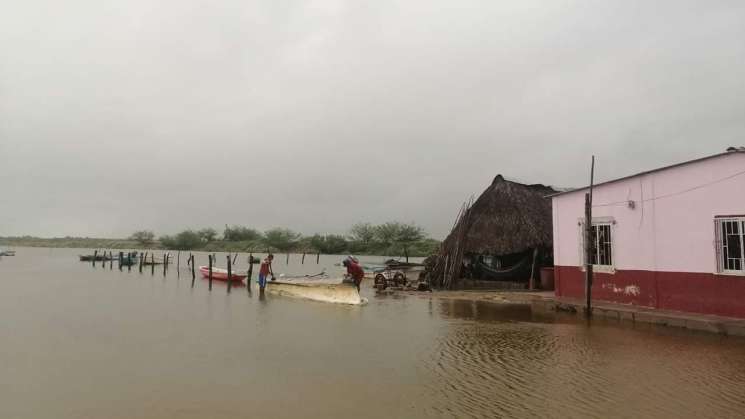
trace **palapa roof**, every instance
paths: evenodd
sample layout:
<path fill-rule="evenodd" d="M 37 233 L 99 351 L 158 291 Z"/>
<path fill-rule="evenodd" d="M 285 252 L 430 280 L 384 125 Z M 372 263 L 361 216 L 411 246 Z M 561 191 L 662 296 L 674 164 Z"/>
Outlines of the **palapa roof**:
<path fill-rule="evenodd" d="M 467 210 L 467 214 L 459 221 L 469 223 L 462 244 L 464 253 L 502 255 L 522 252 L 535 247 L 552 247 L 552 213 L 551 200 L 545 197 L 556 192 L 553 188 L 539 184 L 528 185 L 504 179 L 501 175 L 497 175 L 491 184 Z M 445 245 L 456 238 L 457 225 L 445 241 Z"/>

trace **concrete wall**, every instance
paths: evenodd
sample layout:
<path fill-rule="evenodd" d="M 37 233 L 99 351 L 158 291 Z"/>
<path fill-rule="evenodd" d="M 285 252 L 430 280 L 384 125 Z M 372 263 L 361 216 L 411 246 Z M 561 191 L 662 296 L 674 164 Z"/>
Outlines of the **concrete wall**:
<path fill-rule="evenodd" d="M 736 313 L 740 311 L 725 294 L 734 292 L 742 303 L 742 316 L 745 316 L 745 276 L 732 276 L 726 280 L 718 280 L 724 275 L 717 275 L 714 217 L 720 215 L 745 215 L 745 174 L 732 176 L 745 170 L 745 153 L 731 153 L 724 155 L 599 186 L 594 190 L 593 219 L 612 219 L 614 272 L 599 275 L 593 290 L 600 299 L 657 307 L 710 313 L 719 301 L 730 308 L 725 312 Z M 553 197 L 554 259 L 557 270 L 557 295 L 581 297 L 584 293 L 581 281 L 581 247 L 579 222 L 584 217 L 584 190 Z M 628 200 L 634 201 L 635 207 L 629 208 Z M 706 300 L 706 304 L 695 304 L 702 299 Z M 685 276 L 692 273 L 701 275 Z"/>

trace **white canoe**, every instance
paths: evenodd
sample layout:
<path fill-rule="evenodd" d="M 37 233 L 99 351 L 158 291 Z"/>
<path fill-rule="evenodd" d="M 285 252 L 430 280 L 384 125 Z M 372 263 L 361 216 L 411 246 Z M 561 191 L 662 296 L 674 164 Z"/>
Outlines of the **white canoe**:
<path fill-rule="evenodd" d="M 304 277 L 290 277 L 282 276 L 272 281 L 267 281 L 266 291 L 274 294 L 331 303 L 358 305 L 363 303 L 363 299 L 361 298 L 355 285 L 351 283 L 343 282 L 341 278 L 331 278 L 327 276 Z"/>

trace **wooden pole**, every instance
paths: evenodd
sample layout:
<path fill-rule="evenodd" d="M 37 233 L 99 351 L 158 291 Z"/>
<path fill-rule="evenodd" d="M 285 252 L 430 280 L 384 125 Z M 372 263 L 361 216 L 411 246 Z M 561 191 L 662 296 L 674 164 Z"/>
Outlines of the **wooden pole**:
<path fill-rule="evenodd" d="M 253 253 L 249 254 L 249 266 L 247 276 L 247 287 L 249 294 L 251 291 L 251 284 L 253 269 L 253 258 L 252 254 Z"/>
<path fill-rule="evenodd" d="M 195 265 L 194 256 L 192 253 L 190 256 L 191 265 L 192 281 L 192 288 L 194 287 L 195 279 Z"/>
<path fill-rule="evenodd" d="M 289 251 L 286 255 L 286 265 L 289 265 L 289 260 L 290 256 Z"/>
<path fill-rule="evenodd" d="M 306 254 L 307 253 L 303 252 L 301 261 L 301 265 L 305 263 L 304 262 Z"/>
<path fill-rule="evenodd" d="M 587 317 L 592 317 L 592 307 L 591 303 L 592 295 L 593 273 L 593 269 L 594 243 L 592 239 L 593 232 L 592 217 L 592 197 L 594 178 L 594 166 L 595 160 L 593 155 L 592 158 L 589 192 L 585 194 L 585 254 L 585 290 L 586 302 L 585 313 Z"/>
<path fill-rule="evenodd" d="M 538 253 L 538 249 L 537 247 L 533 249 L 533 254 L 531 272 L 529 280 L 529 289 L 534 291 L 535 287 L 535 277 L 537 258 Z"/>
<path fill-rule="evenodd" d="M 154 251 L 151 255 L 151 275 L 154 275 L 155 266 L 154 253 Z"/>
<path fill-rule="evenodd" d="M 235 265 L 237 257 L 238 257 L 238 253 L 236 253 L 233 258 L 232 263 L 234 265 Z"/>
<path fill-rule="evenodd" d="M 164 255 L 163 274 L 164 278 L 166 276 L 167 268 L 170 254 L 169 253 L 165 253 Z"/>
<path fill-rule="evenodd" d="M 209 289 L 211 292 L 212 288 L 212 275 L 213 259 L 213 255 L 208 255 L 209 257 L 209 276 L 208 274 Z"/>
<path fill-rule="evenodd" d="M 227 256 L 227 263 L 228 277 L 227 292 L 229 293 L 231 292 L 232 282 L 232 267 L 231 258 L 229 254 Z"/>
<path fill-rule="evenodd" d="M 94 250 L 93 260 L 92 261 L 92 265 L 95 267 L 96 264 L 95 264 L 97 257 L 98 250 Z"/>
<path fill-rule="evenodd" d="M 320 252 L 318 252 L 317 255 L 317 264 L 319 264 L 320 258 Z"/>
<path fill-rule="evenodd" d="M 177 253 L 177 267 L 176 265 L 177 273 L 177 278 L 180 278 L 180 249 Z"/>
<path fill-rule="evenodd" d="M 146 252 L 144 255 L 141 251 L 140 253 L 139 266 L 139 273 L 142 273 L 143 261 L 146 256 Z"/>
<path fill-rule="evenodd" d="M 120 251 L 118 256 L 119 266 L 119 270 L 123 269 L 122 268 L 123 262 L 123 253 L 124 252 Z"/>

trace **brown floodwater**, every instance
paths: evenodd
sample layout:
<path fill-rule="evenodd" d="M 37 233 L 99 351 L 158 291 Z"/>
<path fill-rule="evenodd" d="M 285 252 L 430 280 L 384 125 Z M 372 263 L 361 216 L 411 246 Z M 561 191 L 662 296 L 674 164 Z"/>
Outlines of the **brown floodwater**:
<path fill-rule="evenodd" d="M 78 262 L 78 250 L 18 248 L 18 256 L 0 259 L 0 418 L 334 418 L 502 417 L 607 418 L 724 418 L 745 416 L 745 340 L 669 329 L 633 328 L 598 320 L 589 324 L 574 317 L 540 317 L 526 308 L 434 299 L 424 296 L 376 296 L 367 283 L 362 290 L 369 303 L 363 306 L 341 306 L 268 295 L 264 298 L 242 286 L 228 294 L 224 283 L 216 282 L 211 293 L 206 282 L 198 277 L 193 288 L 186 268 L 143 272 Z M 322 256 L 320 266 L 310 255 L 302 266 L 294 254 L 288 266 L 283 255 L 276 259 L 276 272 L 317 273 L 323 266 L 336 273 L 339 257 Z M 206 255 L 198 254 L 197 264 L 206 264 Z M 244 256 L 237 268 L 246 269 Z"/>

